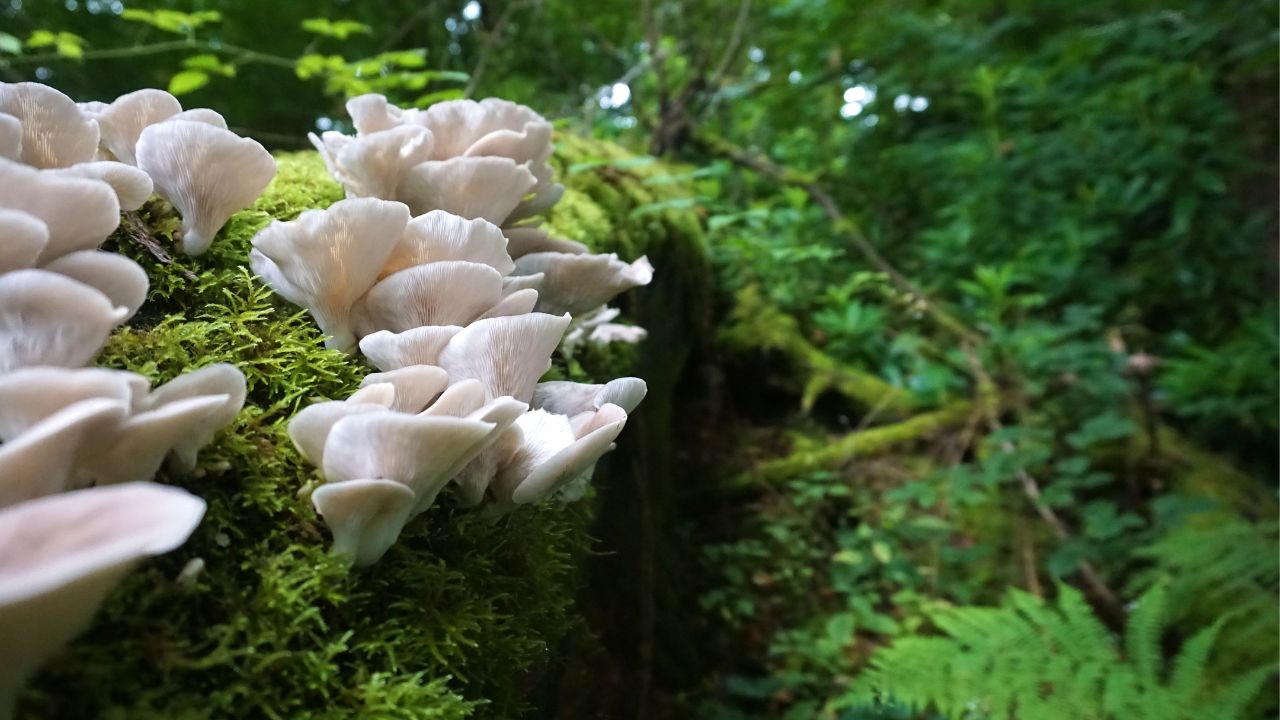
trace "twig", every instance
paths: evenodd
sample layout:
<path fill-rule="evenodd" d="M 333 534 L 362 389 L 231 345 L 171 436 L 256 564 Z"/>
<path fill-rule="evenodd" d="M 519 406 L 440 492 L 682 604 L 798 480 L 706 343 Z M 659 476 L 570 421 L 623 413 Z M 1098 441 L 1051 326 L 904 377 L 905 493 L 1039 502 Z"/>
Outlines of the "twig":
<path fill-rule="evenodd" d="M 727 71 L 742 42 L 752 0 L 742 0 L 740 4 L 729 42 L 726 47 L 717 66 L 711 75 L 708 85 L 712 88 L 716 87 Z"/>
<path fill-rule="evenodd" d="M 141 219 L 136 212 L 126 212 L 124 226 L 125 230 L 132 239 L 147 250 L 150 254 L 163 264 L 173 266 L 187 279 L 194 281 L 199 277 L 188 269 L 177 264 L 165 248 L 160 245 L 146 228 Z"/>
<path fill-rule="evenodd" d="M 245 62 L 258 62 L 292 70 L 296 69 L 296 60 L 263 53 L 239 46 L 192 39 L 184 39 L 128 47 L 85 50 L 77 60 L 91 60 L 128 58 L 186 50 L 197 50 L 205 52 L 235 55 L 239 59 Z M 0 65 L 27 64 L 71 59 L 56 53 L 44 53 L 0 58 Z"/>

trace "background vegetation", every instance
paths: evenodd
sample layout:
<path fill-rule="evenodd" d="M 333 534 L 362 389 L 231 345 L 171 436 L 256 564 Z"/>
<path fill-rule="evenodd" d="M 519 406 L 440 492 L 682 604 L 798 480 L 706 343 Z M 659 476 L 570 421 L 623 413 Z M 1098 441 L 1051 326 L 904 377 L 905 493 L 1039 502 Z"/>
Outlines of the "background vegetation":
<path fill-rule="evenodd" d="M 42 80 L 86 101 L 148 86 L 171 87 L 188 104 L 218 107 L 239 129 L 283 150 L 302 146 L 306 131 L 345 128 L 344 97 L 373 90 L 417 106 L 452 97 L 502 95 L 561 119 L 561 136 L 613 138 L 638 155 L 596 151 L 562 168 L 594 186 L 610 221 L 662 236 L 667 213 L 698 213 L 706 229 L 716 273 L 700 281 L 717 306 L 716 329 L 683 318 L 678 331 L 695 366 L 673 379 L 685 401 L 644 432 L 668 451 L 653 493 L 606 481 L 597 549 L 580 609 L 587 621 L 539 695 L 544 713 L 566 717 L 841 718 L 1257 717 L 1275 714 L 1277 639 L 1276 499 L 1278 366 L 1276 284 L 1277 5 L 1255 0 L 861 0 L 571 0 L 326 2 L 15 0 L 0 6 L 0 77 Z M 651 329 L 697 301 L 658 283 Z M 682 163 L 660 169 L 646 153 Z"/>

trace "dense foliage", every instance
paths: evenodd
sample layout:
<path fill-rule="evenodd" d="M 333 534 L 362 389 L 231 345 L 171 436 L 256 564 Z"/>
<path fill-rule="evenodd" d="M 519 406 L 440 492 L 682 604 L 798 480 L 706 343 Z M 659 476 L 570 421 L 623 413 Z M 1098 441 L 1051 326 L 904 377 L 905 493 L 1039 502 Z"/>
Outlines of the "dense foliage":
<path fill-rule="evenodd" d="M 594 600 L 627 609 L 589 613 L 601 638 L 575 660 L 608 668 L 609 716 L 740 718 L 1070 717 L 1085 699 L 1100 717 L 1179 718 L 1191 708 L 1238 709 L 1240 718 L 1273 712 L 1277 642 L 1277 403 L 1276 202 L 1277 5 L 1256 0 L 1083 0 L 741 0 L 598 0 L 587 9 L 573 0 L 391 0 L 379 3 L 25 0 L 0 9 L 0 76 L 45 79 L 81 99 L 104 98 L 148 84 L 169 85 L 197 104 L 216 104 L 250 135 L 289 148 L 307 131 L 341 126 L 343 97 L 372 90 L 418 106 L 461 95 L 503 95 L 565 118 L 562 136 L 595 134 L 686 163 L 686 170 L 657 172 L 652 158 L 598 157 L 561 168 L 592 186 L 607 215 L 589 220 L 579 239 L 628 243 L 617 224 L 649 228 L 668 212 L 696 209 L 709 231 L 723 321 L 701 372 L 680 385 L 700 414 L 679 427 L 651 427 L 680 449 L 681 467 L 664 466 L 664 492 L 620 494 L 640 522 L 600 527 L 608 548 L 630 553 L 624 600 L 593 575 Z M 559 695 L 588 695 L 571 666 Z M 685 297 L 654 306 L 678 318 Z M 607 203 L 621 191 L 643 202 Z"/>

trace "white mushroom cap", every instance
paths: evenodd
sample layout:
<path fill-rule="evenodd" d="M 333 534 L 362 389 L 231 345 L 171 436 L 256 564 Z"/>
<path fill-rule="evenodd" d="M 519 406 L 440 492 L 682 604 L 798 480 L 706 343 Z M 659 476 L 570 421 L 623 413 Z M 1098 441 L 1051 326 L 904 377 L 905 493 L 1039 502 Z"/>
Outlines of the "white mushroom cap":
<path fill-rule="evenodd" d="M 0 442 L 9 442 L 41 421 L 74 404 L 86 400 L 105 399 L 119 401 L 126 408 L 132 407 L 135 400 L 146 395 L 149 384 L 144 377 L 131 372 L 98 368 L 27 367 L 0 375 Z"/>
<path fill-rule="evenodd" d="M 211 442 L 218 431 L 232 422 L 243 407 L 247 394 L 246 381 L 243 373 L 236 367 L 228 363 L 219 363 L 185 373 L 158 387 L 147 396 L 143 405 L 144 409 L 156 409 L 188 398 L 207 397 L 222 397 L 223 401 L 221 406 L 209 414 L 201 414 L 199 420 L 188 426 L 185 433 L 171 446 L 170 467 L 184 474 L 195 469 L 198 451 Z"/>
<path fill-rule="evenodd" d="M 539 295 L 537 290 L 529 288 L 514 291 L 504 297 L 476 319 L 486 319 L 507 316 L 527 314 L 533 311 L 537 303 Z"/>
<path fill-rule="evenodd" d="M 534 503 L 546 498 L 562 487 L 591 472 L 597 460 L 610 449 L 625 425 L 627 415 L 620 407 L 606 403 L 591 420 L 573 433 L 574 439 L 570 444 L 555 450 L 556 445 L 563 441 L 563 425 L 551 432 L 537 426 L 551 423 L 527 422 L 523 424 L 517 418 L 516 425 L 524 434 L 524 441 L 509 465 L 499 473 L 498 487 L 511 488 L 510 502 L 521 504 Z M 521 418 L 528 417 L 543 411 L 532 411 Z M 538 428 L 530 433 L 530 428 Z"/>
<path fill-rule="evenodd" d="M 359 135 L 366 135 L 390 129 L 405 124 L 420 124 L 423 117 L 423 111 L 412 109 L 403 110 L 389 103 L 384 95 L 371 93 L 349 99 L 346 104 L 346 108 Z"/>
<path fill-rule="evenodd" d="M 333 553 L 349 556 L 355 567 L 366 567 L 380 559 L 398 538 L 410 516 L 414 501 L 414 491 L 393 480 L 370 479 L 355 479 L 342 482 L 322 484 L 311 493 L 312 503 L 334 536 Z"/>
<path fill-rule="evenodd" d="M 533 190 L 537 180 L 529 168 L 508 158 L 492 157 L 456 157 L 447 160 L 423 162 L 411 168 L 403 178 L 398 196 L 417 215 L 436 209 L 441 209 L 466 218 L 480 218 L 501 226 L 529 191 Z"/>
<path fill-rule="evenodd" d="M 465 325 L 475 319 L 502 299 L 502 279 L 500 274 L 488 265 L 463 261 L 445 261 L 413 266 L 390 275 L 376 284 L 361 301 L 361 322 L 356 329 L 365 333 L 377 330 L 403 331 L 428 325 Z"/>
<path fill-rule="evenodd" d="M 436 158 L 446 158 L 463 155 L 508 157 L 520 162 L 532 160 L 544 160 L 551 155 L 551 125 L 540 115 L 527 106 L 496 98 L 488 98 L 481 101 L 457 100 L 436 103 L 426 110 L 421 122 L 437 136 Z"/>
<path fill-rule="evenodd" d="M 185 121 L 200 122 L 224 130 L 228 129 L 227 123 L 224 117 L 214 110 L 207 108 L 192 108 L 194 109 L 185 110 L 169 118 L 168 121 Z"/>
<path fill-rule="evenodd" d="M 31 214 L 45 223 L 48 231 L 48 241 L 37 262 L 42 263 L 73 251 L 97 248 L 119 224 L 119 202 L 113 189 L 104 182 L 44 172 L 0 158 L 0 208 L 12 208 Z"/>
<path fill-rule="evenodd" d="M 147 88 L 119 96 L 113 102 L 93 113 L 101 130 L 101 145 L 121 162 L 136 165 L 135 147 L 143 130 L 149 126 L 178 115 L 182 110 L 181 104 L 173 95 L 162 90 Z"/>
<path fill-rule="evenodd" d="M 324 449 L 323 474 L 330 482 L 358 479 L 383 479 L 396 481 L 412 489 L 418 503 L 430 504 L 453 472 L 478 454 L 490 439 L 495 428 L 493 423 L 450 417 L 436 417 L 385 412 L 352 415 L 340 420 L 331 427 Z"/>
<path fill-rule="evenodd" d="M 108 434 L 126 416 L 128 407 L 125 401 L 103 398 L 75 402 L 36 422 L 19 435 L 0 446 L 0 508 L 70 489 L 76 481 L 75 474 L 76 463 L 84 454 L 85 443 Z"/>
<path fill-rule="evenodd" d="M 507 252 L 507 240 L 500 228 L 482 218 L 468 219 L 440 210 L 433 210 L 410 220 L 393 253 L 382 269 L 382 277 L 418 265 L 443 261 L 468 261 L 488 265 L 504 276 L 514 270 L 514 264 Z"/>
<path fill-rule="evenodd" d="M 456 417 L 463 417 L 481 409 L 485 404 L 485 394 L 483 385 L 477 380 L 470 379 L 457 382 L 449 386 L 427 407 L 420 412 L 425 416 Z"/>
<path fill-rule="evenodd" d="M 22 126 L 20 121 L 12 115 L 0 112 L 0 157 L 16 161 L 21 161 L 22 135 Z"/>
<path fill-rule="evenodd" d="M 69 167 L 45 171 L 56 176 L 78 177 L 106 182 L 116 194 L 121 210 L 130 211 L 140 208 L 153 192 L 153 182 L 149 175 L 137 168 L 120 162 L 108 161 L 96 161 L 77 164 Z"/>
<path fill-rule="evenodd" d="M 532 275 L 508 276 L 503 278 L 503 290 L 505 296 L 522 290 L 531 289 L 536 290 L 540 285 L 544 277 L 541 273 Z"/>
<path fill-rule="evenodd" d="M 97 123 L 85 116 L 73 100 L 55 89 L 39 83 L 24 82 L 20 83 L 0 83 L 0 112 L 14 116 L 20 121 L 23 133 L 21 152 L 21 162 L 39 168 L 65 167 L 95 159 L 99 143 L 99 129 Z"/>
<path fill-rule="evenodd" d="M 321 139 L 309 134 L 311 141 L 325 156 L 331 172 L 344 187 L 348 197 L 377 197 L 389 199 L 396 198 L 401 181 L 410 168 L 431 158 L 432 133 L 419 126 L 408 125 L 354 138 L 350 138 L 334 133 L 325 133 Z"/>
<path fill-rule="evenodd" d="M 49 235 L 48 229 L 44 222 L 35 216 L 20 210 L 0 208 L 0 273 L 32 267 L 35 263 L 38 257 L 48 243 Z"/>
<path fill-rule="evenodd" d="M 550 236 L 547 231 L 535 225 L 522 225 L 514 227 L 509 227 L 504 229 L 508 242 L 507 250 L 512 258 L 517 259 L 528 254 L 544 252 L 575 254 L 587 253 L 590 249 L 582 243 L 562 238 L 555 238 Z"/>
<path fill-rule="evenodd" d="M 630 264 L 620 261 L 616 254 L 568 254 L 548 252 L 526 254 L 515 261 L 517 274 L 544 273 L 544 278 L 539 288 L 540 292 L 538 310 L 542 312 L 567 312 L 576 315 L 592 310 L 606 303 L 616 295 L 630 288 L 647 284 L 652 280 L 653 268 L 645 256 Z"/>
<path fill-rule="evenodd" d="M 529 409 L 529 405 L 509 397 L 501 397 L 487 403 L 482 407 L 470 413 L 467 417 L 495 423 L 497 440 L 483 451 L 454 477 L 454 482 L 458 485 L 457 500 L 464 507 L 473 507 L 480 504 L 499 467 L 506 464 L 519 443 L 520 435 L 508 431 L 514 422 Z"/>
<path fill-rule="evenodd" d="M 149 280 L 144 270 L 135 261 L 118 254 L 92 250 L 85 250 L 71 253 L 55 259 L 44 266 L 44 270 L 57 273 L 78 281 L 99 291 L 115 306 L 125 308 L 127 312 L 126 318 L 135 314 L 145 300 L 149 285 Z"/>
<path fill-rule="evenodd" d="M 97 355 L 111 330 L 127 316 L 127 308 L 115 306 L 100 292 L 82 283 L 54 273 L 41 270 L 18 270 L 0 276 L 0 372 L 7 372 L 20 367 L 39 365 L 73 367 L 84 366 Z"/>
<path fill-rule="evenodd" d="M 269 153 L 257 142 L 202 122 L 168 121 L 148 126 L 142 132 L 136 146 L 137 165 L 154 180 L 156 191 L 170 201 L 182 215 L 182 250 L 189 255 L 198 255 L 207 250 L 215 235 L 235 212 L 251 205 L 261 194 L 275 175 L 276 165 Z"/>
<path fill-rule="evenodd" d="M 620 407 L 630 415 L 647 394 L 647 385 L 644 380 L 634 377 L 626 377 L 613 380 L 605 384 L 591 384 L 562 381 L 553 381 L 538 383 L 531 403 L 532 407 L 567 416 L 600 409 L 603 405 L 611 403 Z"/>
<path fill-rule="evenodd" d="M 204 438 L 211 434 L 208 429 L 212 425 L 216 430 L 218 418 L 224 417 L 230 396 L 222 394 L 200 396 L 175 400 L 160 405 L 154 409 L 133 414 L 118 425 L 113 441 L 100 457 L 91 463 L 82 463 L 78 468 L 81 478 L 90 479 L 100 485 L 124 483 L 152 479 L 171 450 L 183 446 L 191 454 L 178 462 L 185 466 L 187 457 L 193 458 L 195 450 L 189 448 L 193 438 Z"/>
<path fill-rule="evenodd" d="M 459 326 L 425 326 L 398 333 L 387 331 L 379 331 L 366 336 L 360 340 L 359 348 L 374 366 L 383 371 L 388 371 L 412 365 L 433 365 L 448 342 L 464 329 Z"/>
<path fill-rule="evenodd" d="M 396 403 L 396 386 L 389 382 L 375 382 L 367 385 L 363 385 L 354 393 L 346 399 L 346 403 L 367 403 L 376 404 L 389 409 Z"/>
<path fill-rule="evenodd" d="M 385 372 L 369 374 L 362 381 L 360 387 L 364 389 L 377 385 L 390 385 L 393 389 L 393 403 L 390 407 L 397 412 L 416 413 L 420 412 L 447 387 L 449 378 L 446 372 L 438 367 L 422 365 L 416 365 Z"/>
<path fill-rule="evenodd" d="M 523 402 L 531 400 L 536 381 L 550 368 L 550 357 L 570 322 L 570 315 L 557 316 L 539 313 L 478 320 L 465 328 L 451 339 L 440 353 L 436 365 L 441 366 L 454 379 L 475 378 L 485 385 L 487 398 L 510 396 Z"/>
<path fill-rule="evenodd" d="M 324 449 L 333 426 L 340 420 L 353 415 L 382 412 L 390 412 L 387 405 L 355 400 L 351 401 L 329 401 L 312 404 L 299 411 L 290 421 L 288 427 L 288 434 L 302 457 L 312 465 L 321 466 L 324 458 Z"/>
<path fill-rule="evenodd" d="M 373 286 L 384 262 L 392 251 L 409 219 L 409 209 L 402 204 L 371 198 L 341 200 L 326 210 L 307 210 L 290 222 L 276 221 L 253 237 L 250 264 L 256 274 L 287 300 L 307 308 L 325 333 L 331 336 L 328 346 L 348 350 L 357 342 L 350 318 L 353 304 Z"/>
<path fill-rule="evenodd" d="M 185 543 L 205 512 L 205 501 L 177 488 L 142 483 L 105 488 L 94 488 L 47 497 L 0 510 L 0 647 L 6 649 L 0 655 L 0 716 L 8 713 L 18 689 L 40 664 L 88 626 L 98 606 L 120 579 L 142 558 L 168 552 Z"/>

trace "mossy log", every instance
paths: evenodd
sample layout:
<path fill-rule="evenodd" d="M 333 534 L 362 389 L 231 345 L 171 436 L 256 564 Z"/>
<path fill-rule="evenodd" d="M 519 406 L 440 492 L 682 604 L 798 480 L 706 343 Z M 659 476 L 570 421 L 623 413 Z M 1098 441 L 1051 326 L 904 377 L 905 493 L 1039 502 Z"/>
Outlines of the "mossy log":
<path fill-rule="evenodd" d="M 737 292 L 732 313 L 718 337 L 726 347 L 739 351 L 763 350 L 776 351 L 783 356 L 796 374 L 795 383 L 802 391 L 801 408 L 807 412 L 822 393 L 832 389 L 858 404 L 862 409 L 873 410 L 890 417 L 903 417 L 918 405 L 910 392 L 841 362 L 820 350 L 805 338 L 796 320 L 767 302 L 758 286 L 750 285 Z"/>
<path fill-rule="evenodd" d="M 555 650 L 581 619 L 575 601 L 593 545 L 595 507 L 614 514 L 609 497 L 615 483 L 634 493 L 658 474 L 669 487 L 673 464 L 666 426 L 680 411 L 675 389 L 690 354 L 685 325 L 663 330 L 669 313 L 696 319 L 707 282 L 699 219 L 684 209 L 634 217 L 626 209 L 684 190 L 676 185 L 658 191 L 630 181 L 602 190 L 600 172 L 565 176 L 566 199 L 548 220 L 551 230 L 629 258 L 648 252 L 658 270 L 653 286 L 632 293 L 629 318 L 648 325 L 655 339 L 641 349 L 558 359 L 558 374 L 586 378 L 633 374 L 649 377 L 650 395 L 619 442 L 618 459 L 601 464 L 602 500 L 523 508 L 496 522 L 442 500 L 412 523 L 384 559 L 366 570 L 352 573 L 330 555 L 328 532 L 298 490 L 316 477 L 288 441 L 287 420 L 307 402 L 347 397 L 370 369 L 362 360 L 323 348 L 321 334 L 307 314 L 271 293 L 246 268 L 251 236 L 274 219 L 291 219 L 304 209 L 325 207 L 343 196 L 315 153 L 278 155 L 279 174 L 255 206 L 236 215 L 203 257 L 162 259 L 142 243 L 171 248 L 177 218 L 163 201 L 150 203 L 121 227 L 105 247 L 137 259 L 153 283 L 143 312 L 111 338 L 99 364 L 139 372 L 158 384 L 190 369 L 218 362 L 232 362 L 244 371 L 250 392 L 244 413 L 203 452 L 194 477 L 157 477 L 205 497 L 209 512 L 186 546 L 139 567 L 107 601 L 92 628 L 44 668 L 21 697 L 18 718 L 107 718 L 193 720 L 272 718 L 431 718 L 514 718 L 529 714 L 558 661 Z M 626 155 L 619 147 L 566 137 L 558 150 L 562 166 L 587 155 Z M 203 563 L 193 582 L 177 582 L 180 572 Z"/>

